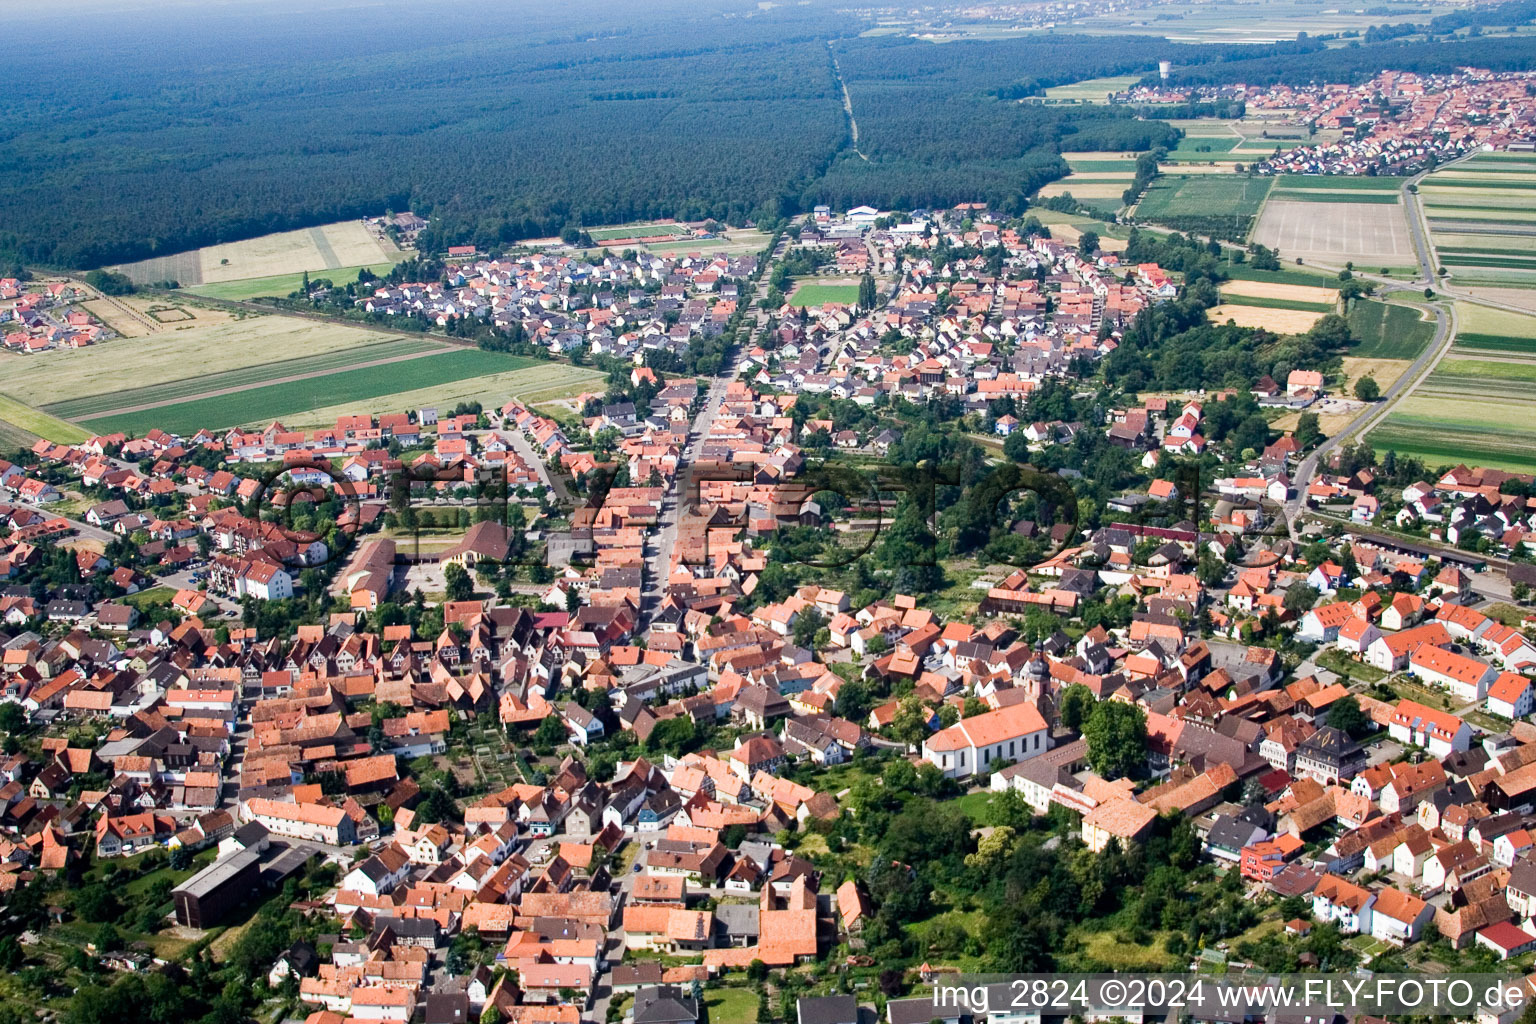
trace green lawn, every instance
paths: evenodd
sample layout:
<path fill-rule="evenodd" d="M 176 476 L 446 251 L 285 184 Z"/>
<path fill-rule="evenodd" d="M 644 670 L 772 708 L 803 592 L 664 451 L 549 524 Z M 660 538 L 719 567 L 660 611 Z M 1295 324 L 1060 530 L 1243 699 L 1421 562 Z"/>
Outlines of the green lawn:
<path fill-rule="evenodd" d="M 704 997 L 706 1012 L 706 1024 L 755 1024 L 758 1003 L 755 993 L 749 988 L 730 987 L 706 990 Z"/>
<path fill-rule="evenodd" d="M 856 304 L 859 296 L 859 286 L 852 285 L 800 284 L 796 287 L 789 298 L 790 305 L 801 307 L 819 306 L 827 303 Z"/>
<path fill-rule="evenodd" d="M 142 612 L 147 606 L 159 604 L 167 604 L 175 597 L 176 589 L 171 587 L 154 587 L 120 598 L 121 602 L 137 608 Z"/>
<path fill-rule="evenodd" d="M 1348 352 L 1353 357 L 1412 360 L 1417 357 L 1434 337 L 1434 320 L 1422 321 L 1418 309 L 1360 298 L 1351 304 L 1348 319 L 1353 334 L 1362 341 Z"/>
<path fill-rule="evenodd" d="M 188 435 L 202 428 L 216 429 L 272 420 L 316 409 L 541 365 L 537 360 L 477 350 L 454 350 L 404 363 L 369 367 L 282 384 L 258 387 L 228 395 L 199 399 L 118 416 L 87 418 L 82 423 L 97 431 L 127 431 L 140 435 L 156 427 Z"/>
<path fill-rule="evenodd" d="M 242 301 L 260 297 L 285 297 L 301 288 L 306 274 L 300 273 L 192 285 L 182 289 L 192 294 L 232 301 Z M 326 278 L 338 286 L 354 282 L 360 270 L 367 269 L 379 276 L 386 275 L 395 264 L 388 262 L 369 265 L 308 272 L 311 282 Z"/>

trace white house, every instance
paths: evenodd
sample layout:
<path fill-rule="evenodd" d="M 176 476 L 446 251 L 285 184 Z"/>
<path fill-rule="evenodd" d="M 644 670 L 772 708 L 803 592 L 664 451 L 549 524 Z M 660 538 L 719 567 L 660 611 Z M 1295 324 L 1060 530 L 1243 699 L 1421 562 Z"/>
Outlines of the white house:
<path fill-rule="evenodd" d="M 1388 725 L 1389 735 L 1400 742 L 1424 748 L 1437 758 L 1444 758 L 1455 752 L 1467 751 L 1471 743 L 1472 728 L 1458 716 L 1432 709 L 1414 701 L 1402 700 L 1394 710 Z"/>
<path fill-rule="evenodd" d="M 1441 686 L 1463 701 L 1476 701 L 1485 699 L 1490 684 L 1498 674 L 1493 666 L 1478 659 L 1442 648 L 1424 644 L 1409 655 L 1408 671 L 1431 685 Z"/>
<path fill-rule="evenodd" d="M 1531 713 L 1536 703 L 1533 693 L 1532 680 L 1525 676 L 1507 671 L 1499 674 L 1488 689 L 1486 708 L 1492 714 L 1511 720 L 1521 718 Z"/>
<path fill-rule="evenodd" d="M 1376 897 L 1367 890 L 1333 874 L 1325 874 L 1313 891 L 1313 916 L 1322 921 L 1335 923 L 1342 933 L 1350 934 L 1371 931 L 1372 906 Z"/>
<path fill-rule="evenodd" d="M 964 719 L 930 736 L 923 745 L 923 757 L 949 777 L 962 778 L 987 769 L 995 762 L 1018 762 L 1048 751 L 1050 744 L 1048 726 L 1036 707 L 1027 703 L 1020 703 Z"/>

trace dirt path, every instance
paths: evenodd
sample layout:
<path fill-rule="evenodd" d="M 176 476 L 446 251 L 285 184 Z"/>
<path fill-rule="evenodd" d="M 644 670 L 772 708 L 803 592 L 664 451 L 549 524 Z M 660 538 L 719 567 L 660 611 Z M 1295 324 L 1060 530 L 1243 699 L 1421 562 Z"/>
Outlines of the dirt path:
<path fill-rule="evenodd" d="M 372 360 L 352 365 L 274 378 L 248 384 L 216 389 L 195 394 L 119 408 L 91 414 L 90 419 L 122 415 L 204 399 L 222 396 L 274 385 L 291 383 L 351 370 L 363 369 L 414 360 L 443 354 L 455 350 L 445 344 L 431 351 L 408 354 Z"/>
<path fill-rule="evenodd" d="M 843 106 L 850 126 L 850 140 L 852 151 L 868 163 L 870 158 L 859 149 L 859 129 L 854 115 L 850 94 L 840 69 L 840 65 L 832 51 L 832 44 L 828 42 L 829 55 L 831 58 L 835 81 L 841 90 L 843 99 Z"/>

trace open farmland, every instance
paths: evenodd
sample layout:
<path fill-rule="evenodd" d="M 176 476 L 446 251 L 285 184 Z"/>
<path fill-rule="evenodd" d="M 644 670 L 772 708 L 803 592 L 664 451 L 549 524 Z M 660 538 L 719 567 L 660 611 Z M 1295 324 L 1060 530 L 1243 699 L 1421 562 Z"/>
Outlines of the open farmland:
<path fill-rule="evenodd" d="M 1230 281 L 1222 284 L 1221 294 L 1224 301 L 1252 307 L 1309 312 L 1320 314 L 1337 310 L 1337 291 L 1331 288 L 1256 281 Z"/>
<path fill-rule="evenodd" d="M 1364 203 L 1354 201 L 1350 193 L 1329 194 L 1331 202 L 1324 208 L 1314 201 L 1270 198 L 1253 231 L 1253 241 L 1278 250 L 1283 259 L 1319 260 L 1335 264 L 1353 261 L 1381 265 L 1407 264 L 1414 260 L 1414 252 L 1402 206 L 1397 203 Z"/>
<path fill-rule="evenodd" d="M 103 417 L 117 412 L 143 411 L 155 406 L 171 405 L 189 398 L 208 397 L 352 368 L 402 362 L 425 355 L 458 350 L 439 342 L 402 339 L 386 341 L 278 363 L 263 364 L 152 385 L 128 391 L 113 392 L 51 404 L 46 407 L 49 412 L 68 419 Z M 400 372 L 409 372 L 410 368 L 401 366 Z"/>
<path fill-rule="evenodd" d="M 1536 356 L 1536 318 L 1472 303 L 1457 303 L 1455 308 L 1458 328 L 1453 348 L 1459 355 L 1464 352 L 1511 353 Z"/>
<path fill-rule="evenodd" d="M 1270 179 L 1220 175 L 1201 175 L 1179 176 L 1169 174 L 1154 180 L 1135 208 L 1136 219 L 1161 223 L 1177 229 L 1196 231 L 1215 231 L 1224 237 L 1237 239 L 1245 236 L 1254 216 L 1258 213 L 1271 186 Z"/>
<path fill-rule="evenodd" d="M 84 440 L 90 436 L 90 432 L 70 423 L 4 395 L 0 395 L 0 443 L 6 450 L 24 445 L 29 446 L 40 437 L 59 443 L 73 443 Z"/>
<path fill-rule="evenodd" d="M 1370 434 L 1370 441 L 1378 452 L 1389 449 L 1423 458 L 1429 467 L 1461 462 L 1525 472 L 1536 470 L 1536 421 L 1529 413 L 1536 400 L 1536 350 L 1508 351 L 1474 349 L 1463 344 L 1469 335 L 1459 333 L 1451 352 L 1419 386 Z M 1474 313 L 1467 318 L 1476 327 L 1491 327 L 1495 318 Z M 1474 340 L 1490 335 L 1472 334 Z"/>
<path fill-rule="evenodd" d="M 191 286 L 188 290 L 194 294 L 233 301 L 242 301 L 260 297 L 285 297 L 302 288 L 306 271 L 267 277 L 208 283 Z M 367 269 L 377 276 L 387 274 L 393 264 L 388 262 L 367 265 L 324 270 L 307 274 L 312 280 L 327 279 L 339 286 L 354 282 L 360 270 Z"/>
<path fill-rule="evenodd" d="M 116 268 L 141 285 L 174 279 L 184 287 L 219 282 L 226 282 L 388 263 L 402 256 L 388 240 L 380 240 L 360 221 L 344 221 L 316 227 L 277 233 L 238 242 L 225 243 L 182 253 L 122 265 Z"/>
<path fill-rule="evenodd" d="M 1481 153 L 1436 171 L 1419 183 L 1418 190 L 1438 265 L 1448 271 L 1448 281 L 1459 286 L 1523 287 L 1536 284 L 1536 211 L 1531 204 L 1536 197 L 1536 162 L 1517 158 L 1522 155 Z M 1504 296 L 1488 295 L 1503 301 Z"/>
<path fill-rule="evenodd" d="M 1351 304 L 1348 319 L 1353 335 L 1362 340 L 1349 351 L 1352 357 L 1370 359 L 1413 360 L 1420 354 L 1434 336 L 1435 322 L 1432 314 L 1426 321 L 1423 311 L 1408 306 L 1391 304 L 1367 299 L 1358 299 Z"/>
<path fill-rule="evenodd" d="M 1224 303 L 1208 310 L 1208 317 L 1212 323 L 1225 323 L 1230 319 L 1239 327 L 1259 327 L 1281 334 L 1301 333 L 1309 330 L 1323 313 L 1316 311 L 1282 309 L 1243 304 Z"/>
<path fill-rule="evenodd" d="M 1140 81 L 1141 75 L 1133 74 L 1084 80 L 1069 85 L 1052 87 L 1045 90 L 1045 99 L 1047 103 L 1106 103 L 1109 94 L 1126 90 Z"/>
<path fill-rule="evenodd" d="M 187 379 L 189 374 L 199 377 L 262 364 L 285 366 L 294 360 L 395 339 L 395 335 L 359 328 L 276 315 L 251 317 L 218 325 L 168 331 L 132 341 L 132 359 L 123 358 L 124 347 L 112 344 L 52 352 L 10 365 L 3 385 L 5 392 L 28 404 L 39 406 L 101 395 L 119 396 L 139 389 Z"/>
<path fill-rule="evenodd" d="M 499 406 L 514 397 L 532 406 L 568 398 L 588 390 L 603 390 L 605 375 L 594 369 L 553 362 L 541 362 L 528 367 L 471 377 L 441 384 L 414 386 L 412 380 L 397 380 L 396 385 L 410 388 L 346 402 L 321 406 L 285 416 L 284 423 L 297 430 L 333 425 L 339 415 L 396 412 L 427 406 L 447 408 L 461 402 L 479 401 L 486 406 Z"/>
<path fill-rule="evenodd" d="M 224 395 L 194 399 L 134 412 L 83 418 L 81 423 L 96 432 L 119 431 L 142 434 L 156 427 L 179 433 L 192 433 L 203 428 L 216 429 L 289 418 L 323 406 L 342 404 L 349 406 L 401 392 L 458 383 L 473 378 L 510 372 L 537 364 L 535 360 L 485 351 L 461 349 L 411 360 L 403 365 L 393 363 L 341 371 L 295 381 L 251 388 Z"/>

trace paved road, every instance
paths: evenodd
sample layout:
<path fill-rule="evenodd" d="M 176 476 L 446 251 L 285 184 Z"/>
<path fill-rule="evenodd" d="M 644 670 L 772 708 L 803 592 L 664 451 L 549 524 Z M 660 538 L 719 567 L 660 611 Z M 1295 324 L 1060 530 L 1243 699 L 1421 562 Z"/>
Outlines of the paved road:
<path fill-rule="evenodd" d="M 774 261 L 781 257 L 787 248 L 787 236 L 781 238 L 761 268 L 750 309 L 742 325 L 748 331 L 746 343 L 724 353 L 720 369 L 710 383 L 702 408 L 691 424 L 676 470 L 665 489 L 657 527 L 647 539 L 644 548 L 644 578 L 640 606 L 641 631 L 648 628 L 652 617 L 658 609 L 667 584 L 686 496 L 681 492 L 688 478 L 688 469 L 718 416 L 728 387 L 737 375 L 737 352 L 758 341 L 766 321 L 766 315 L 758 305 L 769 291 L 769 271 Z"/>
<path fill-rule="evenodd" d="M 1382 398 L 1368 407 L 1363 414 L 1334 436 L 1327 439 L 1302 460 L 1293 477 L 1294 496 L 1286 503 L 1284 510 L 1289 535 L 1293 541 L 1299 538 L 1298 524 L 1305 508 L 1305 491 L 1316 475 L 1320 461 L 1338 446 L 1367 431 L 1385 417 L 1399 400 L 1408 396 L 1448 352 L 1455 337 L 1454 312 L 1447 306 L 1436 306 L 1436 331 L 1432 341 L 1401 376 L 1383 393 Z"/>

